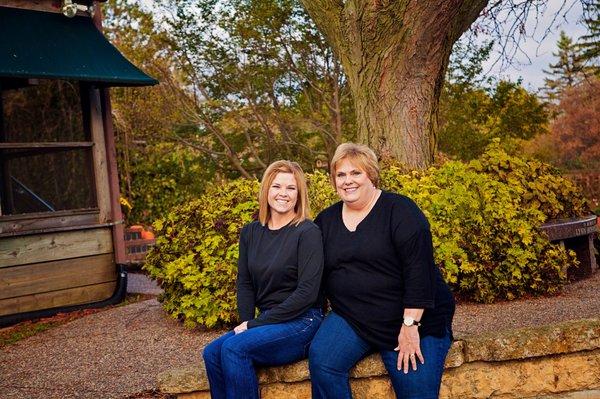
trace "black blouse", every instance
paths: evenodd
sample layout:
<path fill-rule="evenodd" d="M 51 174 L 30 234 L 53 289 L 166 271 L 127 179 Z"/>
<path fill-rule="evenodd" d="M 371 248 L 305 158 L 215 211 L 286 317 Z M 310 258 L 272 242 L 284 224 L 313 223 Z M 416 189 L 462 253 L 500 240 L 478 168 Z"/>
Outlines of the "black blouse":
<path fill-rule="evenodd" d="M 341 316 L 352 326 L 359 336 L 379 350 L 393 350 L 396 346 L 405 308 L 425 308 L 419 329 L 421 337 L 429 335 L 444 336 L 450 329 L 455 306 L 453 297 L 434 262 L 432 240 L 428 221 L 416 204 L 407 197 L 383 191 L 369 214 L 361 221 L 354 232 L 348 230 L 342 221 L 342 202 L 336 203 L 319 214 L 314 221 L 322 230 L 325 253 L 324 285 L 325 295 L 330 301 L 332 309 Z"/>
<path fill-rule="evenodd" d="M 305 313 L 309 308 L 320 306 L 323 300 L 319 298 L 319 292 L 323 268 L 323 252 L 321 232 L 313 222 L 305 220 L 297 226 L 290 224 L 277 230 L 272 230 L 256 221 L 245 226 L 240 235 L 237 286 L 238 310 L 242 321 L 248 321 L 248 328 L 291 320 Z M 255 308 L 259 308 L 261 314 L 255 319 Z"/>

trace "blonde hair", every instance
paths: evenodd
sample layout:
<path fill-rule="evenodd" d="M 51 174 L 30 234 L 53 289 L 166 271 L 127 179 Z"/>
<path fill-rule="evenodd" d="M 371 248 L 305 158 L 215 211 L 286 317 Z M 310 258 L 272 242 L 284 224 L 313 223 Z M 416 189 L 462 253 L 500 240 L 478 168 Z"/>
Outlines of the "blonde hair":
<path fill-rule="evenodd" d="M 296 214 L 290 223 L 297 225 L 301 222 L 310 217 L 310 211 L 306 180 L 302 168 L 295 162 L 284 160 L 280 160 L 272 163 L 268 166 L 263 175 L 260 186 L 259 195 L 259 221 L 263 226 L 267 224 L 271 217 L 271 210 L 268 203 L 268 191 L 273 181 L 278 173 L 292 173 L 296 181 L 298 193 L 294 210 Z"/>
<path fill-rule="evenodd" d="M 349 143 L 343 143 L 338 146 L 330 162 L 330 176 L 332 184 L 336 188 L 335 180 L 338 164 L 342 160 L 346 159 L 350 161 L 365 172 L 370 180 L 377 188 L 379 183 L 379 166 L 376 154 L 374 152 L 371 148 L 365 145 L 348 142 Z"/>

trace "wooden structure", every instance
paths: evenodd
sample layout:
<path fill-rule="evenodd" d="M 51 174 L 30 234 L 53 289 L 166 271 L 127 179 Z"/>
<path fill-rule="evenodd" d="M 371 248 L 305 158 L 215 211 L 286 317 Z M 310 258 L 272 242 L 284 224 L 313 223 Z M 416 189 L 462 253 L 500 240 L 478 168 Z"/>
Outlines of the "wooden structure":
<path fill-rule="evenodd" d="M 119 199 L 118 177 L 108 87 L 153 85 L 157 83 L 126 60 L 100 33 L 100 8 L 96 1 L 77 1 L 79 5 L 67 0 L 0 1 L 0 153 L 0 325 L 80 307 L 97 306 L 121 301 L 126 289 L 124 234 Z"/>
<path fill-rule="evenodd" d="M 156 241 L 153 234 L 151 232 L 147 231 L 141 226 L 132 226 L 125 229 L 125 246 L 127 263 L 138 267 L 144 263 L 147 254 L 151 247 L 155 245 Z"/>
<path fill-rule="evenodd" d="M 550 241 L 554 242 L 558 242 L 568 249 L 574 251 L 579 262 L 579 267 L 575 269 L 569 269 L 569 278 L 577 280 L 588 277 L 598 270 L 594 245 L 594 239 L 598 232 L 597 222 L 598 218 L 595 214 L 583 217 L 578 217 L 552 220 L 540 227 L 546 233 Z"/>

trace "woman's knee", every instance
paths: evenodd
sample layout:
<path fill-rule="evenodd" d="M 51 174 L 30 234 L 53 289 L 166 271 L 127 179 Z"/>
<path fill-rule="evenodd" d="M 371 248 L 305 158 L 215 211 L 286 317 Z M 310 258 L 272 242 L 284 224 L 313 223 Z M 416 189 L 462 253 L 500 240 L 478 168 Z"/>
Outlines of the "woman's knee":
<path fill-rule="evenodd" d="M 222 362 L 227 362 L 228 360 L 241 358 L 246 355 L 244 345 L 237 340 L 229 339 L 224 342 L 221 346 L 221 352 L 220 354 Z"/>
<path fill-rule="evenodd" d="M 215 340 L 210 343 L 204 348 L 203 353 L 202 352 L 205 365 L 210 364 L 219 364 L 221 356 L 222 340 Z"/>
<path fill-rule="evenodd" d="M 347 324 L 343 324 L 332 319 L 318 331 L 311 344 L 309 351 L 309 366 L 312 372 L 318 372 L 342 375 L 347 373 L 362 357 L 368 353 L 369 346 L 358 337 L 350 328 Z"/>

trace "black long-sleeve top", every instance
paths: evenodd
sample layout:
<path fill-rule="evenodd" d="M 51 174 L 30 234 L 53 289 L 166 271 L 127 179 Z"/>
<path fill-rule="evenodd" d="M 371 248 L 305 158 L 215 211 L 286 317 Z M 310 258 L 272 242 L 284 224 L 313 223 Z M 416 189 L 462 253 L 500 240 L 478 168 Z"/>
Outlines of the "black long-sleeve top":
<path fill-rule="evenodd" d="M 319 296 L 323 267 L 323 249 L 321 232 L 313 222 L 306 220 L 296 226 L 289 224 L 277 230 L 272 230 L 256 221 L 243 227 L 240 237 L 237 285 L 238 312 L 242 321 L 248 321 L 247 328 L 288 321 L 299 316 L 312 307 L 320 306 L 322 300 Z M 255 308 L 259 308 L 261 314 L 255 318 Z"/>
<path fill-rule="evenodd" d="M 354 232 L 348 230 L 342 221 L 342 202 L 336 203 L 319 214 L 314 221 L 322 230 L 325 253 L 324 290 L 333 310 L 345 319 L 353 328 L 359 336 L 379 350 L 393 350 L 397 345 L 405 308 L 425 308 L 419 329 L 421 337 L 429 335 L 442 336 L 450 329 L 455 306 L 453 297 L 434 262 L 432 240 L 428 221 L 416 204 L 407 197 L 383 191 L 369 214 L 361 221 Z"/>

